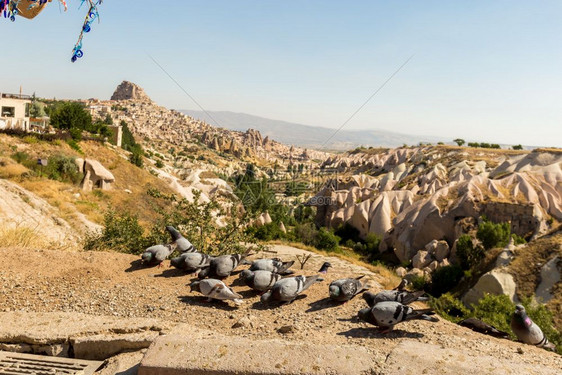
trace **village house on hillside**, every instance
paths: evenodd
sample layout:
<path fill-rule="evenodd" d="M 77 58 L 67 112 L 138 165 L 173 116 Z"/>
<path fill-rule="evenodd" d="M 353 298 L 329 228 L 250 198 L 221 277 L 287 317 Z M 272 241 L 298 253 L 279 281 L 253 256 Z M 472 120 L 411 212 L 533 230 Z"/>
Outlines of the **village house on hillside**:
<path fill-rule="evenodd" d="M 0 130 L 9 129 L 26 131 L 30 131 L 30 119 L 31 97 L 27 95 L 2 93 L 0 95 Z"/>

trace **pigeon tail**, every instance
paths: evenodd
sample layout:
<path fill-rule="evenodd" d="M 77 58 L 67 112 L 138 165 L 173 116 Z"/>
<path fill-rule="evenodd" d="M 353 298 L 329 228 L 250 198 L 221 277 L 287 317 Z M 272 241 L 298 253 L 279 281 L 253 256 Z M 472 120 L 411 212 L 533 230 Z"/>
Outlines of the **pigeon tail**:
<path fill-rule="evenodd" d="M 422 295 L 426 293 L 422 289 L 422 291 L 411 292 L 406 296 L 402 299 L 402 304 L 407 305 L 415 301 L 425 301 L 429 299 L 426 297 L 422 297 Z"/>
<path fill-rule="evenodd" d="M 308 289 L 308 288 L 314 284 L 314 283 L 323 281 L 324 279 L 318 275 L 316 275 L 312 276 L 306 277 L 302 290 L 300 291 L 301 293 Z"/>
<path fill-rule="evenodd" d="M 430 316 L 426 314 L 423 314 L 419 316 L 415 319 L 427 320 L 426 321 L 434 322 L 438 322 L 440 320 L 436 317 Z"/>
<path fill-rule="evenodd" d="M 183 237 L 179 231 L 177 230 L 172 226 L 166 226 L 166 230 L 170 235 L 171 236 L 173 241 L 177 241 L 178 239 Z"/>
<path fill-rule="evenodd" d="M 292 267 L 295 262 L 293 259 L 293 261 L 283 262 L 281 267 L 277 270 L 277 273 L 281 274 L 287 272 L 291 272 L 286 274 L 289 274 L 294 273 L 291 271 L 286 271 L 291 267 Z"/>

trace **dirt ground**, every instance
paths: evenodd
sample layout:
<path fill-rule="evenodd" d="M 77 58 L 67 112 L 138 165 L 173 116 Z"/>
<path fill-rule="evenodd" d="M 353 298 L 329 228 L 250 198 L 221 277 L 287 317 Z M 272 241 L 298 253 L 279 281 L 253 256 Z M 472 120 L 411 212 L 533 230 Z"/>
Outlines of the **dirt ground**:
<path fill-rule="evenodd" d="M 244 303 L 238 308 L 233 303 L 217 302 L 208 303 L 205 298 L 195 293 L 190 293 L 188 285 L 194 277 L 171 268 L 167 260 L 162 268 L 144 268 L 137 256 L 105 252 L 74 252 L 2 248 L 0 252 L 0 311 L 73 312 L 124 317 L 149 317 L 192 324 L 197 327 L 219 331 L 224 334 L 255 338 L 280 338 L 288 340 L 309 341 L 331 344 L 351 344 L 364 346 L 372 353 L 377 362 L 384 363 L 391 350 L 404 340 L 414 340 L 464 351 L 470 356 L 488 355 L 496 358 L 509 359 L 562 369 L 562 358 L 555 354 L 530 346 L 482 335 L 440 319 L 437 323 L 418 321 L 402 323 L 390 334 L 379 334 L 374 327 L 358 321 L 355 317 L 358 310 L 367 306 L 360 297 L 345 304 L 334 304 L 328 298 L 328 285 L 334 279 L 367 274 L 373 291 L 379 290 L 383 280 L 365 269 L 336 258 L 327 258 L 314 254 L 301 272 L 297 263 L 294 267 L 296 274 L 314 275 L 326 259 L 333 264 L 323 283 L 313 285 L 302 298 L 289 305 L 278 307 L 263 306 L 259 301 L 259 296 L 247 287 L 238 283 L 236 274 L 225 281 L 244 297 Z M 293 260 L 300 250 L 283 246 L 273 246 L 283 260 Z M 284 326 L 293 326 L 287 334 L 277 330 Z M 239 328 L 231 327 L 242 318 L 245 324 Z"/>

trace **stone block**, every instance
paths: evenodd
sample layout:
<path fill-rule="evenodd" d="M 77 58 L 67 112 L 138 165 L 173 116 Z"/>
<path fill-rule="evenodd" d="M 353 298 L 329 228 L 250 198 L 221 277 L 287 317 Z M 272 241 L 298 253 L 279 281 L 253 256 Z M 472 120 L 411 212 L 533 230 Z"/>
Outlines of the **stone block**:
<path fill-rule="evenodd" d="M 161 336 L 149 348 L 139 367 L 138 375 L 178 375 L 189 374 L 194 375 L 243 374 L 247 375 L 258 374 L 300 374 L 304 375 L 335 374 L 344 375 L 374 373 L 372 355 L 363 346 L 325 345 L 316 341 L 305 343 L 290 342 L 279 340 L 257 340 L 248 338 L 212 336 L 195 338 L 190 335 L 178 335 Z"/>

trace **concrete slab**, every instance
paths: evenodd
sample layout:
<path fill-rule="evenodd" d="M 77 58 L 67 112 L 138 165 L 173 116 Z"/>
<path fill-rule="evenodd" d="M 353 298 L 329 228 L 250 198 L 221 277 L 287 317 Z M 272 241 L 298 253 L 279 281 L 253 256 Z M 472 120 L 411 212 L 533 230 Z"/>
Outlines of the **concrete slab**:
<path fill-rule="evenodd" d="M 516 374 L 551 375 L 560 374 L 560 369 L 549 368 L 532 363 L 525 363 L 513 358 L 500 358 L 484 355 L 470 351 L 462 351 L 409 340 L 401 343 L 392 350 L 381 373 L 385 374 L 408 375 L 429 374 L 452 375 L 493 375 Z"/>
<path fill-rule="evenodd" d="M 158 332 L 168 329 L 172 326 L 156 319 L 140 318 L 131 319 L 106 316 L 95 316 L 77 313 L 43 313 L 21 312 L 2 312 L 0 316 L 0 343 L 7 344 L 45 344 L 66 343 L 72 337 L 80 337 L 108 333 L 116 335 L 149 331 Z"/>
<path fill-rule="evenodd" d="M 237 337 L 218 336 L 193 338 L 194 336 L 174 334 L 160 337 L 151 345 L 142 361 L 138 371 L 138 375 L 172 375 L 189 374 L 193 375 L 238 374 L 289 374 L 316 375 L 329 374 L 352 375 L 372 373 L 373 364 L 372 357 L 364 347 L 339 345 L 324 345 L 313 342 L 305 343 L 288 342 L 279 340 L 255 340 Z"/>

